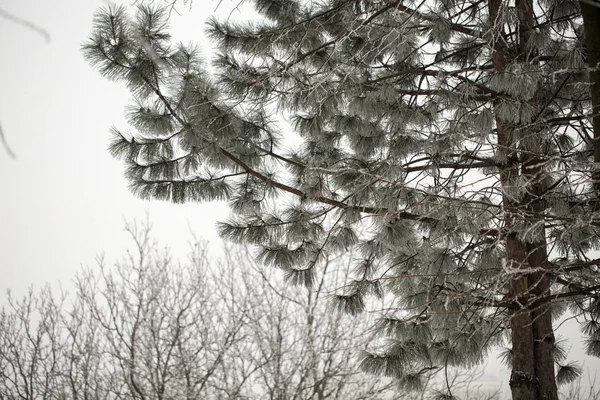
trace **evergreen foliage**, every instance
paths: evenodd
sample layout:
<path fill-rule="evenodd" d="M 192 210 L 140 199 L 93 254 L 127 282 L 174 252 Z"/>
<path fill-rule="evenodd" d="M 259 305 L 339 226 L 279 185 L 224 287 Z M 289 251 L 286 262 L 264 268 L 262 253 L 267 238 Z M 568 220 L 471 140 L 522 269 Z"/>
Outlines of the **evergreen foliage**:
<path fill-rule="evenodd" d="M 287 0 L 255 0 L 251 3 L 262 18 L 249 21 L 209 19 L 207 30 L 218 51 L 209 66 L 201 61 L 198 49 L 170 43 L 164 10 L 141 6 L 131 18 L 121 8 L 100 10 L 84 52 L 90 63 L 109 79 L 126 82 L 136 101 L 129 114 L 134 133 L 113 132 L 112 153 L 124 161 L 133 192 L 141 197 L 178 202 L 229 200 L 233 217 L 220 225 L 220 234 L 234 242 L 255 245 L 259 260 L 283 270 L 289 282 L 310 286 L 328 255 L 355 249 L 355 277 L 334 296 L 335 307 L 355 315 L 365 309 L 369 295 L 384 298 L 390 303 L 378 326 L 387 339 L 379 349 L 362 354 L 362 366 L 368 371 L 396 378 L 401 386 L 417 389 L 432 374 L 450 366 L 472 366 L 482 361 L 493 346 L 511 341 L 511 388 L 514 399 L 557 398 L 556 384 L 573 380 L 581 370 L 569 363 L 561 364 L 557 377 L 551 363 L 562 360 L 555 348 L 552 324 L 568 307 L 584 324 L 589 354 L 600 355 L 598 260 L 592 257 L 599 244 L 599 197 L 594 188 L 593 128 L 588 62 L 580 5 L 576 0 L 456 1 L 324 0 L 316 3 Z M 291 140 L 300 144 L 289 150 Z"/>

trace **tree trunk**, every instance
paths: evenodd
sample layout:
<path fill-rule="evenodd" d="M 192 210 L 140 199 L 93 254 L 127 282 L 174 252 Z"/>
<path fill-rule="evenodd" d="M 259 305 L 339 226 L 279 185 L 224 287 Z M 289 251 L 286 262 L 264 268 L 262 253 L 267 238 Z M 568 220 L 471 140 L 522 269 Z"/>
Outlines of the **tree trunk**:
<path fill-rule="evenodd" d="M 533 148 L 521 149 L 513 137 L 519 127 L 510 124 L 496 117 L 498 152 L 504 152 L 503 161 L 499 168 L 501 187 L 507 188 L 516 183 L 515 178 L 521 174 L 526 176 L 527 187 L 526 194 L 516 199 L 503 192 L 504 218 L 503 234 L 506 251 L 506 268 L 510 272 L 509 297 L 513 303 L 510 312 L 510 322 L 512 345 L 512 369 L 510 383 L 513 400 L 558 400 L 558 396 L 554 370 L 554 337 L 549 303 L 546 299 L 550 293 L 550 280 L 545 271 L 548 267 L 548 260 L 543 213 L 545 207 L 543 198 L 544 190 L 542 179 L 544 174 L 542 160 L 537 154 L 542 153 L 542 140 Z M 503 34 L 502 0 L 489 0 L 489 15 L 493 33 L 493 66 L 498 73 L 504 71 L 511 56 Z M 529 37 L 534 24 L 532 0 L 516 0 L 519 42 L 516 50 L 517 62 L 530 63 L 534 55 L 529 45 Z M 531 239 L 525 240 L 520 236 L 516 223 L 524 220 L 536 232 Z M 528 125 L 526 134 L 531 137 L 539 135 L 534 123 Z M 529 106 L 536 107 L 535 100 L 531 98 Z"/>
<path fill-rule="evenodd" d="M 558 400 L 554 366 L 554 335 L 552 323 L 551 306 L 549 299 L 551 282 L 547 272 L 549 268 L 545 227 L 543 217 L 545 206 L 543 196 L 545 189 L 543 184 L 544 172 L 542 159 L 536 155 L 538 151 L 532 152 L 524 152 L 522 159 L 522 173 L 526 177 L 525 181 L 529 182 L 527 193 L 524 197 L 523 202 L 525 217 L 529 223 L 528 228 L 534 231 L 534 239 L 525 244 L 526 256 L 525 268 L 532 272 L 528 274 L 529 307 L 531 311 L 533 338 L 533 347 L 535 363 L 535 374 L 539 387 L 538 400 Z M 530 135 L 537 135 L 533 131 Z M 541 147 L 541 139 L 538 146 Z"/>
<path fill-rule="evenodd" d="M 537 399 L 537 384 L 534 345 L 534 332 L 531 312 L 527 306 L 528 280 L 527 275 L 516 275 L 509 281 L 509 297 L 514 300 L 510 320 L 512 347 L 512 369 L 510 379 L 510 384 L 513 400 L 532 400 Z M 507 268 L 514 270 L 523 268 L 526 255 L 523 243 L 517 239 L 515 233 L 509 233 L 506 238 L 506 246 Z"/>
<path fill-rule="evenodd" d="M 528 274 L 529 306 L 531 310 L 535 376 L 538 387 L 537 399 L 544 400 L 558 400 L 558 395 L 554 367 L 554 337 L 551 313 L 551 306 L 548 299 L 550 294 L 550 280 L 546 272 L 549 268 L 544 216 L 545 204 L 543 197 L 545 190 L 543 180 L 545 172 L 543 168 L 544 162 L 541 156 L 543 152 L 542 130 L 534 120 L 527 129 L 526 135 L 533 144 L 524 149 L 521 158 L 521 173 L 525 176 L 528 188 L 522 202 L 525 213 L 524 217 L 529 223 L 528 227 L 535 235 L 525 244 L 526 254 L 526 262 L 525 267 L 534 272 Z M 516 8 L 519 27 L 518 60 L 523 63 L 531 63 L 537 54 L 528 43 L 535 24 L 532 0 L 517 0 L 515 4 Z M 534 109 L 538 111 L 539 107 L 534 97 L 527 102 Z"/>
<path fill-rule="evenodd" d="M 600 1 L 596 0 L 581 0 L 580 3 L 584 25 L 585 41 L 587 52 L 588 65 L 590 69 L 589 75 L 592 104 L 592 115 L 591 120 L 594 132 L 593 135 L 594 141 L 593 145 L 594 163 L 600 163 Z M 594 186 L 596 193 L 600 195 L 600 165 L 597 165 L 598 170 L 595 170 L 593 174 Z"/>

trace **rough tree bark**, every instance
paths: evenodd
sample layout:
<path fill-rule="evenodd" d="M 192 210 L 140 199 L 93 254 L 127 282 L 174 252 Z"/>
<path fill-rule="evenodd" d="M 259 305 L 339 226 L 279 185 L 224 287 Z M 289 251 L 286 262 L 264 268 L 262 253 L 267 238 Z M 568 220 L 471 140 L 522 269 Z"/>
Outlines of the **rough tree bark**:
<path fill-rule="evenodd" d="M 596 0 L 581 0 L 580 5 L 584 24 L 585 42 L 587 53 L 588 66 L 590 67 L 589 78 L 591 87 L 592 113 L 591 121 L 594 133 L 594 142 L 593 149 L 595 162 L 600 164 L 600 1 Z M 596 193 L 600 193 L 600 169 L 595 171 L 593 176 Z"/>
<path fill-rule="evenodd" d="M 549 303 L 538 301 L 550 295 L 550 280 L 545 271 L 548 266 L 548 258 L 544 222 L 541 216 L 544 209 L 543 160 L 536 154 L 541 154 L 541 141 L 533 141 L 533 147 L 521 152 L 513 136 L 519 128 L 497 117 L 496 123 L 499 151 L 505 151 L 505 160 L 500 167 L 500 179 L 503 189 L 515 184 L 515 179 L 520 173 L 527 177 L 528 187 L 525 195 L 517 199 L 503 192 L 503 202 L 505 210 L 505 223 L 503 231 L 506 249 L 506 266 L 512 275 L 509 285 L 509 295 L 513 303 L 510 322 L 512 343 L 512 369 L 510 383 L 513 400 L 558 400 L 558 396 L 554 370 L 554 337 Z M 504 72 L 512 56 L 522 63 L 530 63 L 535 56 L 530 50 L 529 37 L 534 25 L 532 0 L 517 0 L 515 4 L 517 12 L 518 28 L 518 48 L 511 51 L 502 32 L 503 20 L 501 0 L 489 0 L 489 14 L 494 35 L 493 44 L 493 65 L 497 72 Z M 537 233 L 533 241 L 525 241 L 518 235 L 517 220 L 525 218 Z M 528 137 L 540 137 L 535 121 L 526 128 Z M 529 106 L 536 108 L 535 99 L 529 99 Z M 526 270 L 519 274 L 520 269 Z"/>

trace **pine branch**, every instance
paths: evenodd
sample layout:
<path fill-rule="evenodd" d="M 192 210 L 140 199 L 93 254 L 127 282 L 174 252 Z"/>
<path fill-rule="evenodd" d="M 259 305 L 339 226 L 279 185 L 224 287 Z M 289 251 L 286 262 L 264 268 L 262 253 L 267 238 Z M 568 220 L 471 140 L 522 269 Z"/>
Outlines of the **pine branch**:
<path fill-rule="evenodd" d="M 438 219 L 422 216 L 405 211 L 395 211 L 367 206 L 353 206 L 340 201 L 327 198 L 322 196 L 318 196 L 312 200 L 337 207 L 343 209 L 349 209 L 369 214 L 384 215 L 392 214 L 397 218 L 410 220 L 427 223 L 437 223 Z M 277 188 L 302 198 L 309 198 L 305 193 L 288 185 L 283 184 L 272 179 L 260 173 L 253 169 L 233 154 L 220 147 L 222 154 L 244 170 L 249 174 Z M 146 84 L 157 96 L 173 117 L 184 127 L 189 125 L 182 118 L 172 107 L 170 103 L 164 96 L 159 88 L 155 87 L 150 79 L 142 75 L 142 78 Z M 496 236 L 498 234 L 496 230 L 490 229 L 482 229 L 480 234 Z"/>

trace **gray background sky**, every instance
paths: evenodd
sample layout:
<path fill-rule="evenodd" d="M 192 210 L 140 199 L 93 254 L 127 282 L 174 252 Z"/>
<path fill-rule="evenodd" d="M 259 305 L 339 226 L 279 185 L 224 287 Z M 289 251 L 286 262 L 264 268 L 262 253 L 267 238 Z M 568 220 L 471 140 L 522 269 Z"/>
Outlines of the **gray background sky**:
<path fill-rule="evenodd" d="M 0 122 L 6 138 L 18 159 L 12 160 L 0 147 L 0 181 L 2 185 L 0 201 L 0 305 L 5 303 L 5 291 L 10 288 L 16 296 L 24 295 L 30 286 L 38 288 L 47 282 L 69 288 L 71 279 L 82 264 L 93 265 L 96 254 L 105 252 L 109 258 L 117 258 L 129 244 L 127 236 L 122 230 L 124 218 L 143 217 L 149 212 L 156 234 L 162 244 L 171 246 L 175 255 L 183 255 L 187 249 L 190 230 L 218 245 L 214 227 L 217 220 L 225 218 L 228 213 L 224 204 L 178 205 L 155 201 L 147 202 L 134 198 L 128 191 L 122 164 L 107 153 L 109 127 L 126 128 L 124 109 L 130 97 L 124 86 L 106 81 L 83 60 L 79 47 L 90 32 L 94 10 L 108 3 L 101 0 L 0 0 L 1 9 L 39 25 L 51 35 L 51 41 L 20 25 L 0 17 Z M 175 38 L 187 42 L 201 38 L 203 18 L 213 12 L 219 2 L 207 0 L 194 0 L 192 11 L 181 8 L 182 17 L 172 15 L 172 28 Z M 573 339 L 570 359 L 586 362 L 584 381 L 593 375 L 600 364 L 597 360 L 583 356 L 582 346 L 575 326 L 567 324 L 558 333 Z M 502 380 L 507 385 L 507 371 L 492 359 L 484 377 L 486 381 Z M 232 2 L 227 0 L 218 6 L 224 16 L 231 10 Z M 125 0 L 116 4 L 132 4 Z"/>
<path fill-rule="evenodd" d="M 2 185 L 0 203 L 0 241 L 1 267 L 0 292 L 3 298 L 8 287 L 17 295 L 24 294 L 30 285 L 38 286 L 46 282 L 63 282 L 65 287 L 81 264 L 93 264 L 95 255 L 102 252 L 115 256 L 127 245 L 127 237 L 122 231 L 124 217 L 142 217 L 149 211 L 157 235 L 177 253 L 186 251 L 190 227 L 197 234 L 215 238 L 214 221 L 227 215 L 224 204 L 176 205 L 158 201 L 146 202 L 133 197 L 128 190 L 121 163 L 107 153 L 108 129 L 113 125 L 125 129 L 124 108 L 131 97 L 122 85 L 109 82 L 89 67 L 80 52 L 80 46 L 90 32 L 94 10 L 107 4 L 100 0 L 0 0 L 0 8 L 43 27 L 52 37 L 48 44 L 41 35 L 0 17 L 0 122 L 6 139 L 17 156 L 16 160 L 10 159 L 4 150 L 0 148 L 0 181 Z M 213 11 L 216 3 L 196 1 L 191 12 L 181 9 L 182 18 L 173 15 L 175 36 L 187 40 L 198 36 L 203 16 Z"/>

